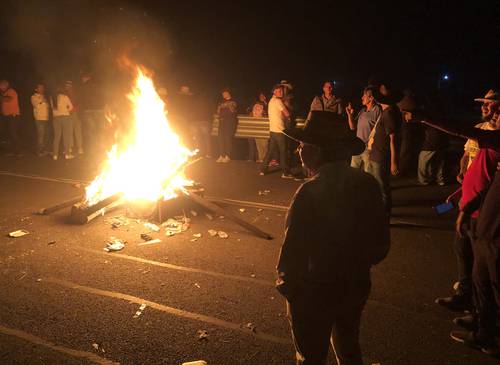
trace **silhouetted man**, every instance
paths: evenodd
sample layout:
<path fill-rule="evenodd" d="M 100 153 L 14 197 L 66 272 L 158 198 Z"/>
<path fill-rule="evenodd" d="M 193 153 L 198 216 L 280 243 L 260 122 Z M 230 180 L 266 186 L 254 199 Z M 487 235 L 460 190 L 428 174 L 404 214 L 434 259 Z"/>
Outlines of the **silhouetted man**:
<path fill-rule="evenodd" d="M 339 121 L 332 112 L 312 112 L 310 121 L 304 129 L 284 131 L 288 136 L 300 142 L 299 151 L 303 166 L 313 176 L 299 188 L 294 197 L 287 215 L 285 236 L 277 267 L 278 273 L 277 288 L 287 301 L 288 311 L 296 352 L 297 365 L 321 365 L 325 363 L 330 339 L 339 365 L 362 365 L 362 357 L 358 338 L 361 315 L 371 288 L 370 273 L 371 266 L 381 261 L 388 253 L 390 241 L 387 216 L 384 212 L 379 186 L 372 176 L 349 166 L 351 157 L 362 152 L 365 145 L 349 129 L 345 122 Z"/>

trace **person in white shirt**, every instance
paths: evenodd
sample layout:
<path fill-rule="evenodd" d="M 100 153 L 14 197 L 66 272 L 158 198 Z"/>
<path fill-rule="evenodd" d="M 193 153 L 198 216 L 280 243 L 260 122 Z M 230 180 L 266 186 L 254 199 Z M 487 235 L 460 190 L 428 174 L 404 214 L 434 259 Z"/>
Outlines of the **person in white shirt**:
<path fill-rule="evenodd" d="M 48 135 L 47 130 L 49 126 L 49 112 L 50 106 L 45 94 L 46 89 L 44 83 L 40 83 L 36 85 L 34 94 L 31 97 L 31 103 L 33 107 L 33 113 L 35 125 L 37 133 L 37 156 L 42 156 L 46 154 L 46 149 L 47 139 Z"/>
<path fill-rule="evenodd" d="M 279 151 L 280 160 L 280 164 L 282 171 L 282 178 L 293 178 L 293 175 L 290 173 L 289 168 L 286 151 L 287 145 L 287 137 L 282 133 L 285 129 L 285 120 L 290 117 L 290 113 L 282 101 L 284 91 L 283 89 L 284 85 L 278 84 L 273 88 L 273 96 L 269 102 L 268 109 L 270 132 L 269 146 L 265 157 L 262 164 L 260 175 L 264 175 L 267 173 L 269 163 L 275 151 Z"/>
<path fill-rule="evenodd" d="M 53 111 L 53 126 L 54 130 L 53 149 L 53 160 L 57 160 L 59 153 L 59 147 L 61 136 L 63 140 L 64 150 L 64 159 L 71 159 L 75 157 L 71 153 L 71 148 L 73 144 L 73 127 L 71 115 L 71 111 L 73 110 L 73 106 L 69 97 L 64 92 L 62 88 L 59 88 L 56 96 L 52 98 L 51 103 Z"/>

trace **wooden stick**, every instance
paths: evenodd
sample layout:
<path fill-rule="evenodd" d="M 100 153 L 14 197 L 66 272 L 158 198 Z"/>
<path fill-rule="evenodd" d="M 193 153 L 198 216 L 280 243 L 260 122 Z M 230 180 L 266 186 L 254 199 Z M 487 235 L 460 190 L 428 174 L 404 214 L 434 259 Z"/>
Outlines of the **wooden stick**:
<path fill-rule="evenodd" d="M 255 226 L 245 221 L 239 217 L 211 202 L 195 194 L 184 194 L 191 200 L 210 211 L 217 214 L 222 215 L 233 221 L 243 227 L 260 237 L 268 240 L 273 239 L 273 236 L 261 230 Z"/>
<path fill-rule="evenodd" d="M 85 197 L 82 195 L 68 200 L 49 207 L 43 208 L 35 212 L 36 214 L 43 215 L 47 215 L 65 208 L 82 201 Z"/>
<path fill-rule="evenodd" d="M 239 200 L 225 198 L 209 197 L 207 195 L 206 199 L 215 203 L 219 203 L 223 204 L 234 205 L 249 207 L 256 208 L 273 210 L 285 212 L 288 210 L 288 207 L 286 206 L 270 204 L 256 202 Z"/>
<path fill-rule="evenodd" d="M 123 195 L 123 193 L 118 193 L 104 199 L 93 205 L 87 206 L 84 204 L 78 204 L 73 205 L 71 212 L 71 218 L 72 222 L 79 224 L 84 224 L 88 222 L 101 214 L 102 214 L 101 210 L 118 201 Z M 97 215 L 94 213 L 99 212 Z M 91 217 L 91 219 L 88 218 Z"/>

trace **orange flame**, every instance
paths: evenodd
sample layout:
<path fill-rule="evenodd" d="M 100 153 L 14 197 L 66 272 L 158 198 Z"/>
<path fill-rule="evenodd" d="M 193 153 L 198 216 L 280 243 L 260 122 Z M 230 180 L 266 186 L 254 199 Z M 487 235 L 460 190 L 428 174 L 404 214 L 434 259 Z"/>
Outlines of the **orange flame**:
<path fill-rule="evenodd" d="M 124 198 L 129 201 L 143 200 L 153 202 L 159 199 L 167 200 L 177 196 L 176 192 L 193 183 L 186 178 L 182 170 L 189 158 L 195 154 L 181 144 L 179 137 L 171 129 L 164 108 L 164 103 L 156 92 L 152 79 L 147 76 L 139 68 L 134 88 L 128 96 L 133 105 L 135 130 L 125 142 L 126 148 L 120 152 L 116 143 L 108 153 L 108 158 L 102 171 L 86 189 L 86 202 L 92 204 L 118 193 L 122 193 Z"/>

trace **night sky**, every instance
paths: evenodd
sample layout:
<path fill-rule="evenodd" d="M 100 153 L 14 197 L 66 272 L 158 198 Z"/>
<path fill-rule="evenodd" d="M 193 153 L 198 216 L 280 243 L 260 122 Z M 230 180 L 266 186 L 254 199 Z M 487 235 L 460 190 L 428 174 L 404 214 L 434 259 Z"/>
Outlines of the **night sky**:
<path fill-rule="evenodd" d="M 116 63 L 117 56 L 127 51 L 133 59 L 155 70 L 158 82 L 167 86 L 172 93 L 181 82 L 189 82 L 198 93 L 213 97 L 224 86 L 231 86 L 243 100 L 260 89 L 269 91 L 273 83 L 287 78 L 295 85 L 297 94 L 306 100 L 320 91 L 322 80 L 336 79 L 339 93 L 347 97 L 357 96 L 370 77 L 377 74 L 399 87 L 425 92 L 436 89 L 439 78 L 446 74 L 451 77 L 446 86 L 455 92 L 470 97 L 481 94 L 499 81 L 499 25 L 500 6 L 498 1 L 467 1 L 468 6 L 458 6 L 462 2 L 439 1 L 406 1 L 386 3 L 379 1 L 287 1 L 132 1 L 56 0 L 50 1 L 2 0 L 1 21 L 3 29 L 0 35 L 0 74 L 22 88 L 30 87 L 34 80 L 41 79 L 51 83 L 66 78 L 76 78 L 81 70 L 90 70 L 106 84 L 113 84 L 120 72 Z"/>

